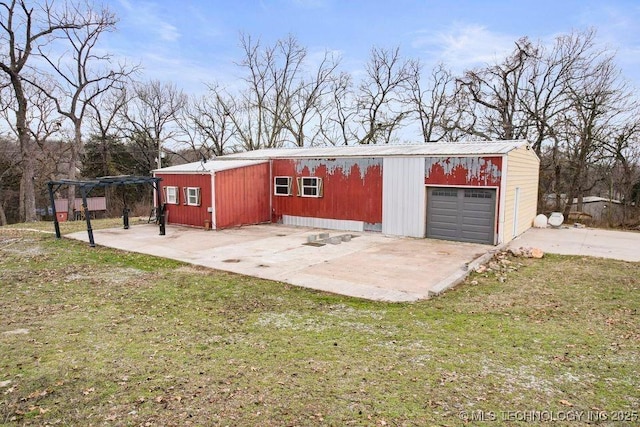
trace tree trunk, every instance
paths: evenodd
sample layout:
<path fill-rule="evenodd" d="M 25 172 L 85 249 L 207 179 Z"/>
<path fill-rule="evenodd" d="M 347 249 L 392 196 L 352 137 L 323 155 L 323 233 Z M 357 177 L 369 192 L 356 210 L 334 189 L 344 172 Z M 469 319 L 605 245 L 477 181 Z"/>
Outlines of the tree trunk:
<path fill-rule="evenodd" d="M 24 172 L 22 172 L 21 175 L 20 179 L 18 199 L 19 199 L 18 218 L 19 222 L 24 222 L 25 220 L 24 216 L 25 208 L 24 209 L 25 203 L 25 199 L 24 195 L 25 193 L 24 176 Z"/>
<path fill-rule="evenodd" d="M 4 226 L 7 225 L 7 220 L 6 215 L 2 201 L 0 199 L 0 226 Z"/>
<path fill-rule="evenodd" d="M 34 152 L 29 132 L 27 126 L 27 102 L 20 78 L 16 75 L 11 75 L 11 79 L 18 106 L 16 113 L 16 125 L 20 146 L 22 165 L 22 173 L 20 193 L 20 210 L 19 215 L 21 220 L 25 222 L 33 222 L 37 220 L 36 215 L 34 179 L 35 172 L 34 161 Z"/>
<path fill-rule="evenodd" d="M 566 203 L 564 207 L 563 214 L 565 218 L 568 218 L 572 208 L 573 199 L 580 195 L 581 198 L 580 182 L 580 178 L 582 174 L 582 168 L 580 164 L 572 177 L 570 185 L 567 192 L 567 198 Z"/>
<path fill-rule="evenodd" d="M 562 187 L 560 184 L 562 177 L 562 171 L 560 163 L 558 158 L 559 154 L 558 140 L 556 139 L 554 143 L 552 160 L 554 169 L 554 175 L 553 186 L 555 194 L 555 200 L 554 211 L 557 212 L 561 211 L 562 207 L 562 195 L 561 193 Z"/>
<path fill-rule="evenodd" d="M 69 164 L 67 176 L 69 180 L 76 180 L 77 176 L 77 165 L 82 147 L 81 120 L 74 120 L 74 140 L 72 144 Z M 75 220 L 75 185 L 69 185 L 68 190 L 68 215 L 71 220 Z"/>

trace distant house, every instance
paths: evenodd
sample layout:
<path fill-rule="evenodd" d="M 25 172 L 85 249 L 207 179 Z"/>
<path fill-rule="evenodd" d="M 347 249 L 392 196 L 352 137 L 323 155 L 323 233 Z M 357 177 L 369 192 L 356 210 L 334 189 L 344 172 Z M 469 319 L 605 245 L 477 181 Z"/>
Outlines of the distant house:
<path fill-rule="evenodd" d="M 87 209 L 94 218 L 98 214 L 105 214 L 107 209 L 106 197 L 102 196 L 103 197 L 87 197 Z M 55 207 L 59 221 L 67 221 L 69 202 L 67 198 L 55 199 Z M 73 211 L 76 217 L 72 219 L 82 219 L 82 198 L 75 198 L 74 203 Z"/>
<path fill-rule="evenodd" d="M 434 143 L 415 145 L 378 145 L 257 150 L 227 155 L 205 162 L 197 162 L 155 170 L 153 175 L 161 178 L 162 196 L 167 208 L 167 223 L 219 229 L 264 222 L 353 231 L 377 231 L 385 234 L 495 244 L 506 243 L 529 228 L 536 213 L 539 160 L 526 141 L 498 141 L 500 142 Z"/>
<path fill-rule="evenodd" d="M 585 214 L 590 220 L 598 222 L 618 222 L 622 220 L 623 209 L 622 202 L 618 200 L 605 198 L 596 196 L 584 196 L 582 202 L 582 208 L 579 212 Z M 571 207 L 571 212 L 578 212 L 578 199 L 574 197 Z"/>

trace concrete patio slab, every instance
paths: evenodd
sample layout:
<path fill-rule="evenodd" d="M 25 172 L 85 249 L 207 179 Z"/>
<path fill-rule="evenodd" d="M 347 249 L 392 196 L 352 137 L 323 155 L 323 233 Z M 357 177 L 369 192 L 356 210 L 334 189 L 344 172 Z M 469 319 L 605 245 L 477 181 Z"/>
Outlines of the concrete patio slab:
<path fill-rule="evenodd" d="M 599 257 L 635 262 L 640 262 L 640 232 L 634 232 L 596 229 L 590 228 L 562 227 L 558 228 L 531 229 L 508 244 L 510 248 L 528 247 L 537 247 L 545 252 L 566 255 L 575 255 Z"/>
<path fill-rule="evenodd" d="M 164 257 L 212 268 L 360 298 L 397 302 L 417 300 L 427 298 L 457 284 L 476 266 L 488 259 L 495 250 L 493 246 L 435 240 L 385 236 L 379 233 L 354 233 L 277 225 L 259 225 L 216 231 L 169 226 L 165 236 L 159 236 L 157 226 L 142 224 L 127 229 L 111 229 L 94 231 L 96 244 L 119 249 Z M 316 236 L 320 233 L 329 233 L 333 237 L 351 233 L 352 239 L 347 242 L 317 246 L 306 245 L 309 236 Z M 79 232 L 65 236 L 88 242 L 87 232 Z"/>

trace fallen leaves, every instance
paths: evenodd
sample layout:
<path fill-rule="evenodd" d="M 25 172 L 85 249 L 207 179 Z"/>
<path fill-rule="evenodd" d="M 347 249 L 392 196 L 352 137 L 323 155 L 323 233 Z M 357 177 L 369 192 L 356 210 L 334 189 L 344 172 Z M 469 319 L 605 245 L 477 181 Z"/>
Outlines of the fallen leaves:
<path fill-rule="evenodd" d="M 574 405 L 570 402 L 567 400 L 563 399 L 559 401 L 560 404 L 564 406 L 573 407 Z"/>
<path fill-rule="evenodd" d="M 45 389 L 46 390 L 37 390 L 31 393 L 27 396 L 25 400 L 35 399 L 38 398 L 46 396 L 48 393 L 49 395 L 49 391 Z"/>

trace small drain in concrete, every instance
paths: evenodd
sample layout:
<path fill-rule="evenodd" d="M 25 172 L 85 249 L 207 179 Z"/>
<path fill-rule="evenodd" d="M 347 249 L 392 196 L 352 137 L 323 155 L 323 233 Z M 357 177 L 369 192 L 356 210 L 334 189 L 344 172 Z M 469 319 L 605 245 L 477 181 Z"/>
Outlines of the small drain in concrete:
<path fill-rule="evenodd" d="M 320 242 L 316 241 L 311 242 L 303 243 L 303 245 L 315 247 L 319 247 L 324 246 L 327 244 L 325 243 Z"/>
<path fill-rule="evenodd" d="M 238 259 L 226 259 L 221 262 L 230 263 L 238 263 L 242 260 Z"/>

